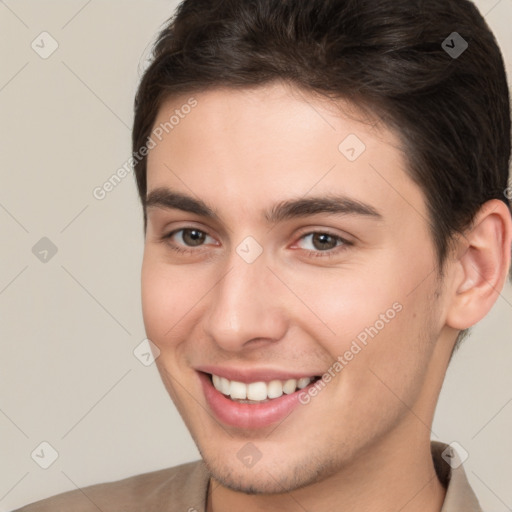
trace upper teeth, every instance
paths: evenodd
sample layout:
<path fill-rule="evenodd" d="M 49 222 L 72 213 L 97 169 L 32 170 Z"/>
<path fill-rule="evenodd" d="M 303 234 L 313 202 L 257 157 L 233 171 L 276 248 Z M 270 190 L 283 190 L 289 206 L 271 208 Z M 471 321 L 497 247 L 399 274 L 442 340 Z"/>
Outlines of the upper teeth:
<path fill-rule="evenodd" d="M 285 381 L 277 380 L 273 380 L 267 383 L 262 381 L 249 383 L 244 383 L 235 381 L 231 381 L 226 378 L 212 375 L 213 384 L 216 389 L 225 395 L 229 395 L 232 399 L 261 401 L 280 397 L 284 394 L 290 394 L 294 392 L 298 389 L 302 389 L 315 379 L 313 377 L 307 377 L 296 379 L 289 379 Z"/>

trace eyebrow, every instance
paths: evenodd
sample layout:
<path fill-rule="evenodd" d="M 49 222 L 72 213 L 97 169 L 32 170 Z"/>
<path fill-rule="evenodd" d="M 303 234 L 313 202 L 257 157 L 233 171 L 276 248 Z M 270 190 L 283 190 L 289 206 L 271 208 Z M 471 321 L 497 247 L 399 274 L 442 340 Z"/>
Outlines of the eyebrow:
<path fill-rule="evenodd" d="M 145 203 L 146 208 L 176 209 L 213 219 L 220 220 L 216 212 L 203 201 L 192 197 L 182 193 L 173 191 L 169 189 L 161 187 L 154 190 L 149 193 L 146 198 Z"/>
<path fill-rule="evenodd" d="M 302 198 L 284 201 L 274 206 L 265 216 L 266 220 L 270 223 L 276 223 L 293 218 L 300 217 L 310 216 L 318 214 L 332 214 L 357 215 L 371 217 L 377 219 L 382 219 L 382 215 L 372 206 L 342 195 L 329 195 L 325 196 Z"/>
<path fill-rule="evenodd" d="M 374 207 L 358 200 L 353 199 L 343 195 L 326 195 L 328 196 L 305 197 L 283 201 L 273 206 L 269 211 L 265 212 L 264 217 L 268 223 L 277 223 L 294 218 L 305 217 L 320 214 L 332 214 L 357 215 L 381 220 L 382 216 Z M 214 209 L 200 199 L 162 187 L 149 192 L 145 202 L 146 208 L 176 209 L 219 221 L 220 217 Z"/>

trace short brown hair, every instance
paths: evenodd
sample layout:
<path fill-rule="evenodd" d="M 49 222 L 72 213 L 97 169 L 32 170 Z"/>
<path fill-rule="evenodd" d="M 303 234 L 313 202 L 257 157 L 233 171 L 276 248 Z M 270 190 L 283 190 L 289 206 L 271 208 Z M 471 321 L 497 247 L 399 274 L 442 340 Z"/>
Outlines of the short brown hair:
<path fill-rule="evenodd" d="M 184 0 L 160 35 L 154 48 L 154 59 L 142 78 L 136 98 L 133 132 L 133 152 L 145 146 L 162 102 L 171 96 L 219 87 L 245 88 L 283 79 L 305 90 L 336 98 L 347 99 L 372 112 L 401 136 L 411 178 L 423 189 L 429 212 L 431 230 L 441 269 L 453 234 L 467 229 L 481 205 L 487 200 L 498 199 L 511 206 L 505 192 L 508 180 L 510 152 L 510 102 L 502 56 L 492 33 L 473 3 L 463 0 Z M 146 198 L 146 160 L 145 156 L 134 164 L 137 183 L 143 206 Z M 450 51 L 456 44 L 468 47 L 459 56 Z"/>

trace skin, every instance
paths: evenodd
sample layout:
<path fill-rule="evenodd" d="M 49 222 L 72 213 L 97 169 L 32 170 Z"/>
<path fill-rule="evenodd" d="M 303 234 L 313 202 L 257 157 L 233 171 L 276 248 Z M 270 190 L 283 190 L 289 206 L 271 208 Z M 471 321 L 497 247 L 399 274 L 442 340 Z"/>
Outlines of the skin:
<path fill-rule="evenodd" d="M 446 491 L 435 476 L 430 451 L 430 432 L 436 402 L 457 334 L 483 317 L 498 297 L 509 265 L 511 218 L 503 202 L 491 201 L 482 207 L 471 230 L 458 238 L 440 277 L 423 193 L 406 173 L 407 165 L 397 136 L 381 125 L 362 122 L 356 108 L 340 101 L 337 105 L 278 82 L 253 89 L 233 90 L 217 89 L 193 95 L 199 104 L 148 153 L 148 194 L 163 188 L 203 200 L 217 215 L 216 219 L 156 204 L 147 208 L 148 219 L 142 274 L 143 313 L 147 334 L 161 352 L 156 362 L 162 378 L 212 474 L 207 501 L 209 511 L 303 510 L 314 511 L 348 510 L 440 511 Z M 279 424 L 263 429 L 239 429 L 220 424 L 210 413 L 195 368 L 206 363 L 239 368 L 293 369 L 306 375 L 322 375 L 364 330 L 397 302 L 402 310 L 306 405 L 299 406 Z M 283 201 L 341 194 L 372 207 L 380 216 L 322 213 L 268 222 L 263 214 Z M 348 134 L 356 134 L 367 149 L 352 163 L 337 148 Z M 264 249 L 261 255 L 250 265 L 237 254 L 236 247 L 249 235 Z M 261 459 L 251 468 L 242 465 L 236 453 L 250 441 L 261 453 Z M 155 126 L 166 121 L 189 97 L 172 98 L 161 106 Z M 191 245 L 190 233 L 176 230 L 197 229 L 206 234 L 201 245 Z M 315 242 L 310 233 L 330 233 L 328 248 Z"/>

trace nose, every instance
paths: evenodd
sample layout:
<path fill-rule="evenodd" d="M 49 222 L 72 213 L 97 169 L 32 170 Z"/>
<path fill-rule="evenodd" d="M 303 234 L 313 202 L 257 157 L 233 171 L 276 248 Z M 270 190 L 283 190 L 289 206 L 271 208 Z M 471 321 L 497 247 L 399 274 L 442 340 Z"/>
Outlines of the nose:
<path fill-rule="evenodd" d="M 246 263 L 235 254 L 227 271 L 214 288 L 209 298 L 209 310 L 205 316 L 204 329 L 209 337 L 221 348 L 226 351 L 235 352 L 262 345 L 266 342 L 271 343 L 278 341 L 283 338 L 287 330 L 289 321 L 281 298 L 282 292 L 279 288 L 279 282 L 267 266 L 263 257 L 252 263 Z"/>

